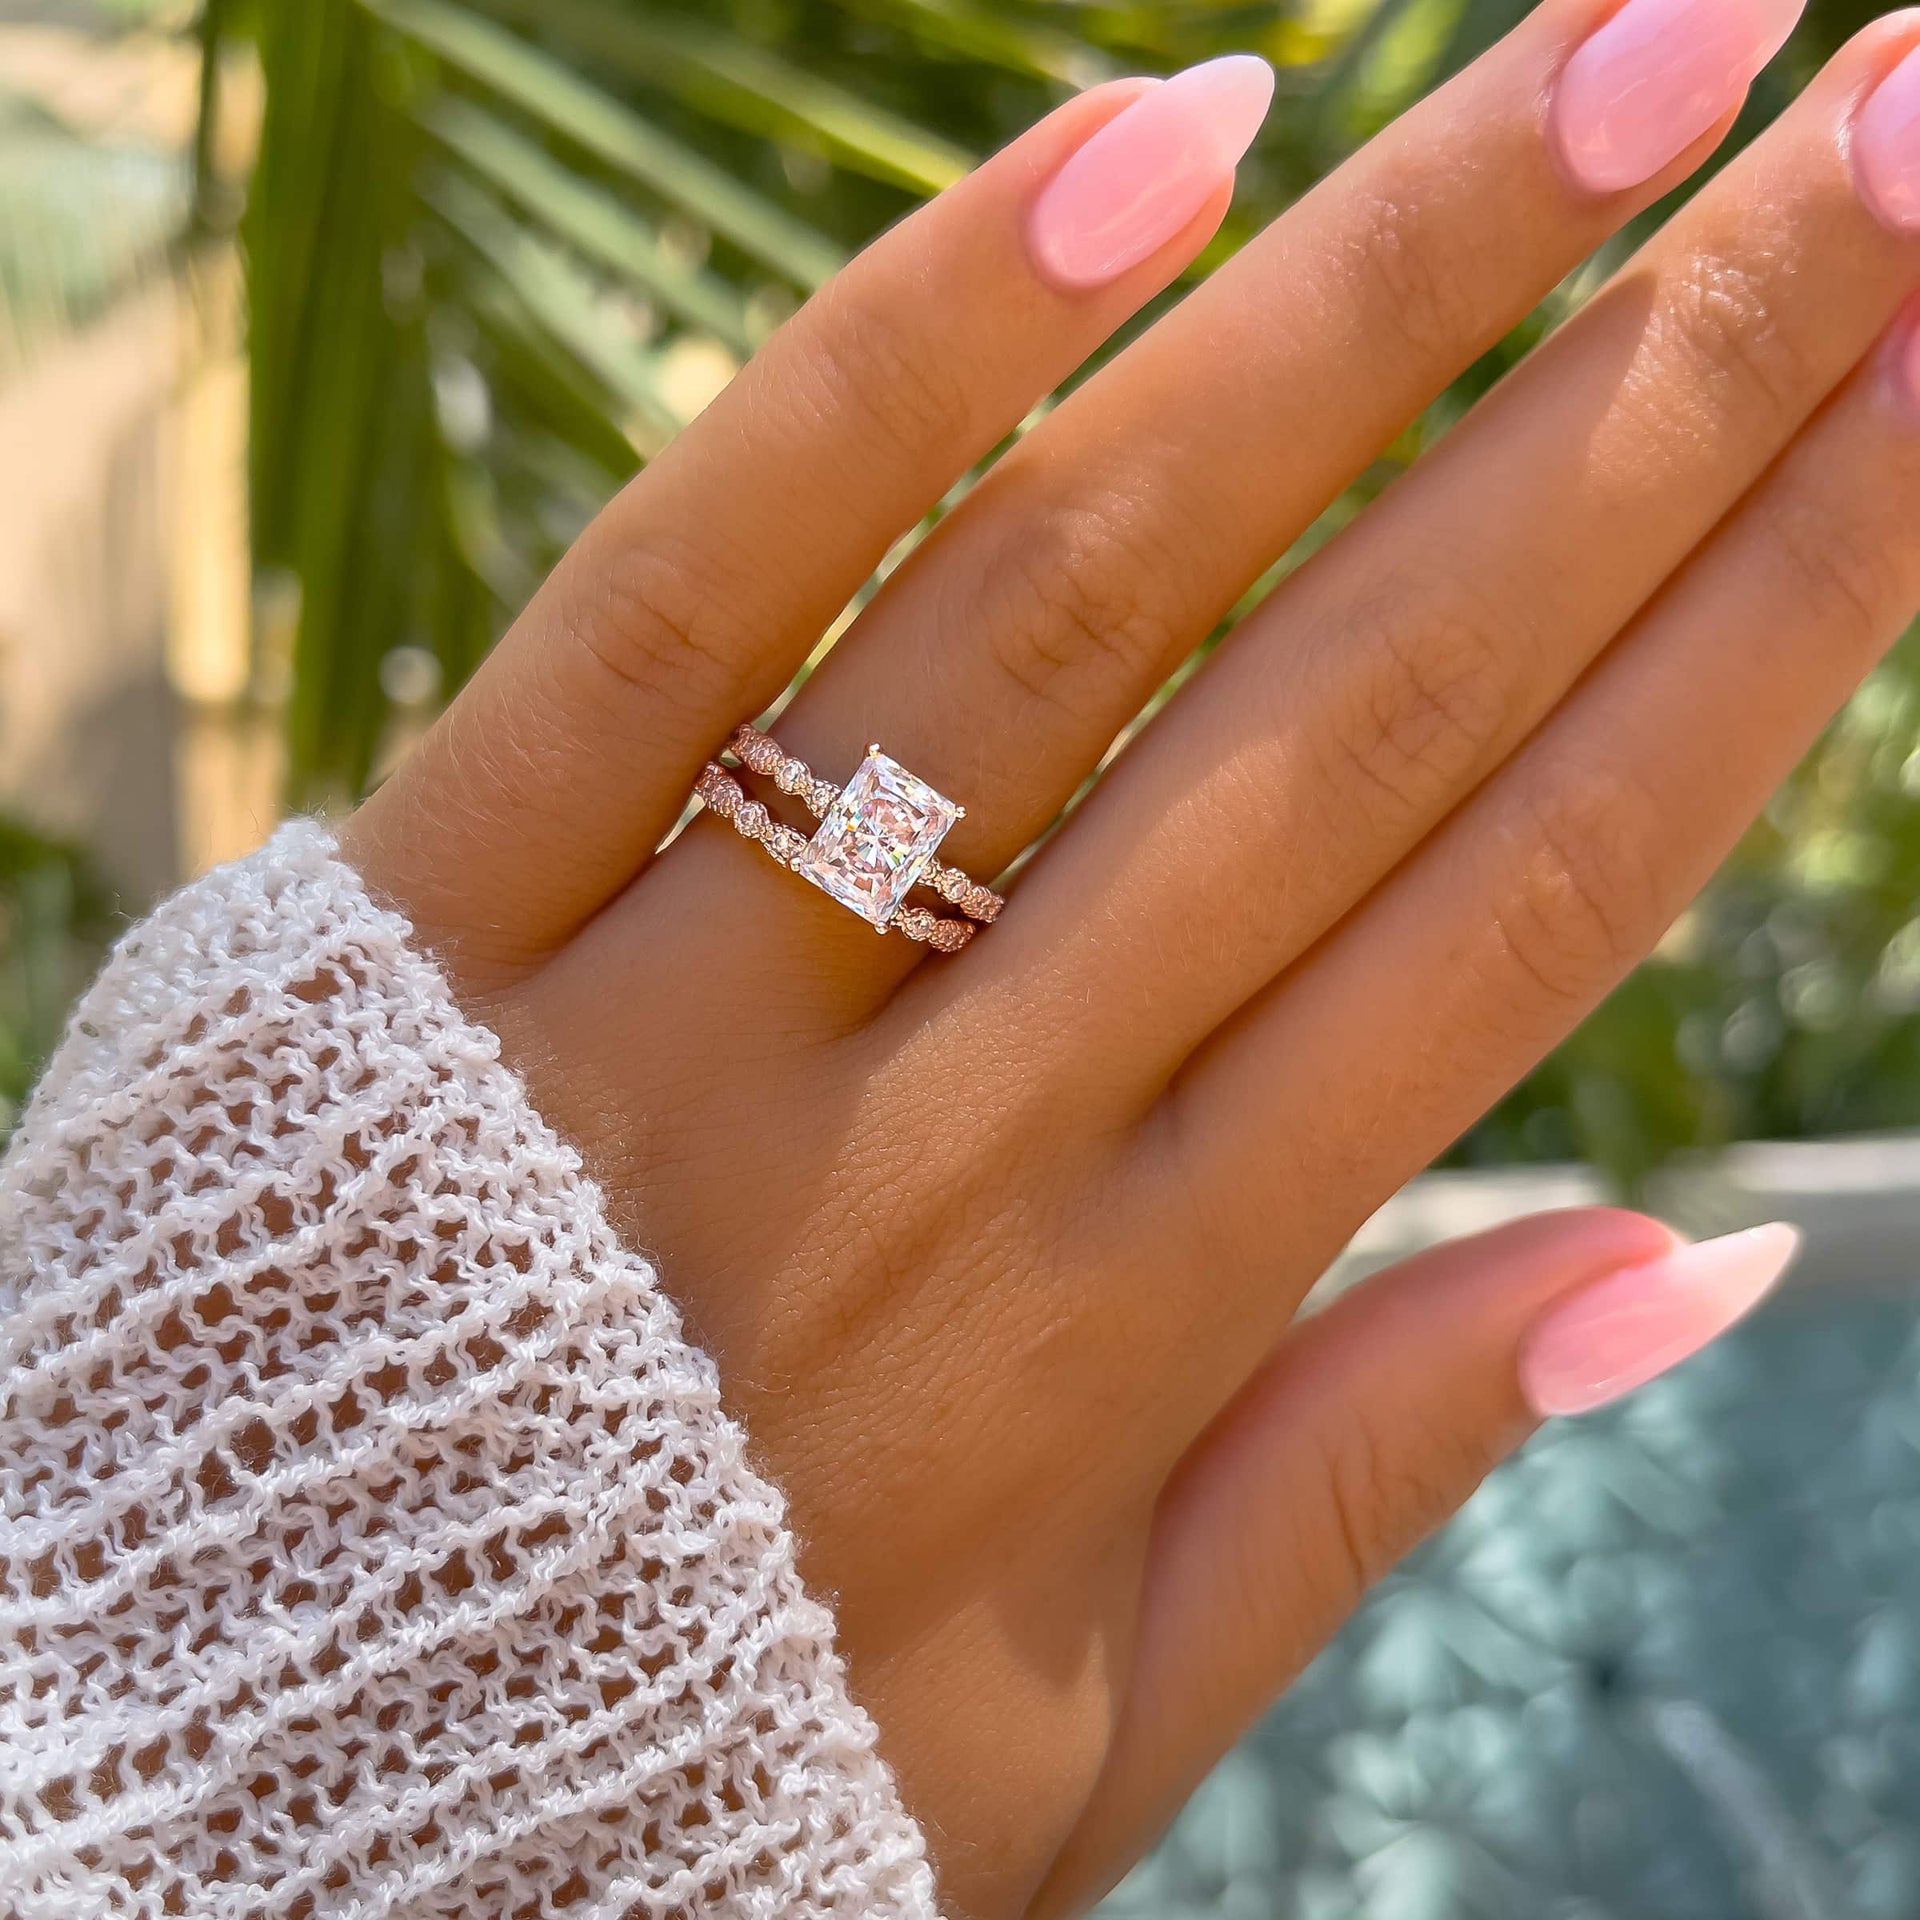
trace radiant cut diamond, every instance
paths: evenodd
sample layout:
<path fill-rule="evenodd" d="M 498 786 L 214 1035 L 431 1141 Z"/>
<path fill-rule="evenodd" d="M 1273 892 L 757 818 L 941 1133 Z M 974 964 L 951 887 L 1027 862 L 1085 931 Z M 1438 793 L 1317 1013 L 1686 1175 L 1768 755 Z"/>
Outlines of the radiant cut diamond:
<path fill-rule="evenodd" d="M 874 747 L 830 807 L 794 869 L 844 905 L 882 929 L 887 926 L 962 809 Z"/>

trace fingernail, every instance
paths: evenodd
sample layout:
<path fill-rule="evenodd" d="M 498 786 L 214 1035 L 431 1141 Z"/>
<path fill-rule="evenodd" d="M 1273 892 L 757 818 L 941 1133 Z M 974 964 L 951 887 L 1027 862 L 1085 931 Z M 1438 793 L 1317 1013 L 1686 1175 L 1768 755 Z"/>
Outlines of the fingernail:
<path fill-rule="evenodd" d="M 1883 78 L 1858 113 L 1853 132 L 1852 153 L 1856 183 L 1865 204 L 1884 224 L 1898 231 L 1920 228 L 1920 48 L 1910 53 Z"/>
<path fill-rule="evenodd" d="M 1037 198 L 1028 217 L 1028 245 L 1040 274 L 1060 288 L 1076 291 L 1101 286 L 1149 257 L 1185 228 L 1231 175 L 1265 117 L 1274 90 L 1273 70 L 1258 56 L 1235 53 L 1194 66 L 1151 88 L 1096 132 L 1068 158 Z"/>
<path fill-rule="evenodd" d="M 1577 184 L 1593 192 L 1614 192 L 1636 185 L 1660 171 L 1738 105 L 1749 84 L 1784 43 L 1801 13 L 1805 0 L 1628 0 L 1575 51 L 1560 75 L 1551 107 L 1550 128 L 1560 159 Z"/>
<path fill-rule="evenodd" d="M 1774 1223 L 1703 1242 L 1679 1246 L 1658 1258 L 1612 1274 L 1551 1305 L 1524 1338 L 1520 1357 L 1521 1386 L 1530 1405 L 1541 1415 L 1572 1415 L 1609 1403 L 1675 1366 L 1731 1327 L 1766 1295 L 1791 1263 L 1802 1240 L 1797 1227 Z"/>

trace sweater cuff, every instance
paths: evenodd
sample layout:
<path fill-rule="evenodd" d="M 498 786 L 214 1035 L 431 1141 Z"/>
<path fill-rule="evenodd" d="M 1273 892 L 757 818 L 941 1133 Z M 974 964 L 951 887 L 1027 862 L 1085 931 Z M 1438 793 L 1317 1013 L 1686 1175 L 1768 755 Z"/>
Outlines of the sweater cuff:
<path fill-rule="evenodd" d="M 707 1358 L 690 1346 L 652 1267 L 617 1242 L 596 1189 L 395 914 L 376 905 L 316 823 L 294 822 L 258 854 L 191 885 L 125 938 L 81 1006 L 0 1168 L 0 1909 L 19 1915 L 689 1916 L 933 1916 L 932 1874 L 833 1649 L 831 1616 L 801 1588 L 780 1494 L 752 1470 Z"/>

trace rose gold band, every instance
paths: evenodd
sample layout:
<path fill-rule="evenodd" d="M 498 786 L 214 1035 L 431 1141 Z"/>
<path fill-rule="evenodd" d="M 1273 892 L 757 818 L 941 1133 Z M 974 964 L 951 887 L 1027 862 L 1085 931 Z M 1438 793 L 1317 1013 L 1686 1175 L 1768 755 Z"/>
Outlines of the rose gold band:
<path fill-rule="evenodd" d="M 772 737 L 748 724 L 742 724 L 728 737 L 727 748 L 747 769 L 772 780 L 780 790 L 799 798 L 817 820 L 824 817 L 841 790 L 829 782 L 816 778 L 802 760 L 787 754 Z M 932 860 L 922 869 L 917 883 L 928 886 L 973 921 L 991 923 L 1005 903 L 1003 899 L 959 869 Z"/>
<path fill-rule="evenodd" d="M 759 843 L 777 862 L 792 869 L 809 847 L 808 836 L 772 818 L 764 804 L 749 797 L 735 777 L 718 763 L 708 762 L 694 790 L 705 805 L 744 838 Z M 957 952 L 970 941 L 977 929 L 972 921 L 939 916 L 920 906 L 905 906 L 893 914 L 887 926 L 948 955 Z M 825 805 L 814 807 L 810 793 L 799 794 L 818 816 L 838 793 L 824 782 L 812 783 L 826 789 Z M 785 791 L 798 792 L 776 773 L 775 778 Z M 797 761 L 792 763 L 809 782 L 812 775 Z M 975 885 L 963 874 L 959 878 L 970 889 Z M 999 897 L 987 894 L 997 912 Z"/>

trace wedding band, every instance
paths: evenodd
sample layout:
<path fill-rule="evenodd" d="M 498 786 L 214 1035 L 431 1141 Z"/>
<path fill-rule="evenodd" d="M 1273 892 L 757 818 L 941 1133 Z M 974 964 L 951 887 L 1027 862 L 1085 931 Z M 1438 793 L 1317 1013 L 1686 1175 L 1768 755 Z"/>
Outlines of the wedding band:
<path fill-rule="evenodd" d="M 945 953 L 956 952 L 1001 909 L 1004 900 L 960 870 L 933 858 L 939 842 L 965 811 L 874 746 L 843 789 L 823 780 L 759 729 L 742 724 L 726 744 L 744 768 L 773 780 L 778 789 L 800 799 L 820 823 L 811 838 L 777 820 L 718 762 L 708 762 L 695 788 L 698 798 L 742 835 L 882 931 L 895 930 Z M 968 917 L 957 921 L 905 901 L 915 885 L 926 885 Z"/>

